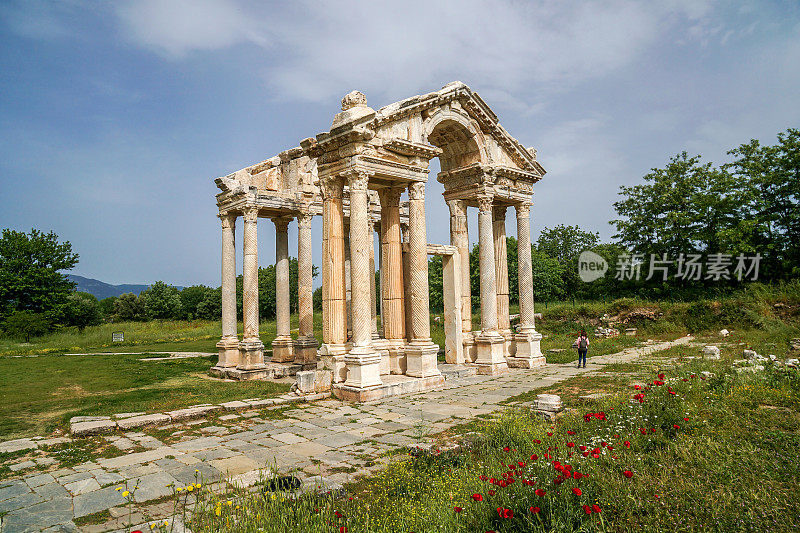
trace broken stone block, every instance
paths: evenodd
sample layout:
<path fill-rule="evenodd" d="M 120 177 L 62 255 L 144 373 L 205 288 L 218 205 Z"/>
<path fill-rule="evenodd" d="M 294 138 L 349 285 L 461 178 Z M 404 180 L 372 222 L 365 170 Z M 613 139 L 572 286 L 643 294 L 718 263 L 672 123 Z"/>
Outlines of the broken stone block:
<path fill-rule="evenodd" d="M 720 359 L 720 349 L 716 346 L 708 345 L 703 348 L 703 358 L 713 360 Z"/>
<path fill-rule="evenodd" d="M 793 358 L 791 359 L 787 359 L 786 364 L 786 366 L 793 368 L 797 368 L 800 367 L 800 360 L 796 359 L 797 358 Z"/>
<path fill-rule="evenodd" d="M 169 415 L 162 413 L 155 413 L 155 414 L 136 416 L 118 420 L 117 424 L 119 428 L 124 430 L 141 427 L 163 425 L 168 423 L 172 420 Z"/>
<path fill-rule="evenodd" d="M 205 417 L 208 414 L 212 412 L 221 410 L 223 407 L 216 405 L 207 405 L 205 406 L 196 406 L 177 410 L 166 413 L 171 419 L 173 421 L 187 420 Z"/>
<path fill-rule="evenodd" d="M 637 329 L 635 328 L 629 328 L 625 329 L 625 335 L 628 336 L 635 336 L 637 333 Z"/>
<path fill-rule="evenodd" d="M 109 419 L 103 420 L 71 422 L 70 427 L 70 433 L 74 436 L 80 437 L 110 433 L 116 430 L 117 424 L 113 421 Z"/>
<path fill-rule="evenodd" d="M 534 406 L 538 414 L 546 418 L 553 419 L 559 412 L 563 410 L 563 404 L 559 395 L 549 394 L 539 394 L 534 402 Z"/>
<path fill-rule="evenodd" d="M 720 330 L 719 334 L 721 337 L 725 337 L 729 336 L 730 332 L 726 329 L 721 329 L 723 330 Z"/>
<path fill-rule="evenodd" d="M 753 350 L 746 349 L 744 350 L 743 351 L 743 356 L 748 359 L 754 360 L 758 354 Z"/>
<path fill-rule="evenodd" d="M 310 394 L 330 391 L 332 379 L 332 375 L 330 371 L 321 370 L 297 371 L 296 380 L 297 390 L 302 394 Z"/>

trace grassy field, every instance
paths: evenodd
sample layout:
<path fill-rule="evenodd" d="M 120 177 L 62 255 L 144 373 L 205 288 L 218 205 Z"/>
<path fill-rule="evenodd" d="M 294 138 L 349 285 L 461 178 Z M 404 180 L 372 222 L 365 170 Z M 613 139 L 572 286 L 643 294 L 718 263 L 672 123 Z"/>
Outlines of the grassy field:
<path fill-rule="evenodd" d="M 37 357 L 0 357 L 0 388 L 3 392 L 3 400 L 0 404 L 0 435 L 3 440 L 25 436 L 48 434 L 57 427 L 65 427 L 70 417 L 81 415 L 108 415 L 121 412 L 158 411 L 179 408 L 201 403 L 211 403 L 246 398 L 274 396 L 290 389 L 288 384 L 268 382 L 224 382 L 210 379 L 207 374 L 217 357 L 180 359 L 167 361 L 145 361 L 136 355 L 49 355 Z"/>

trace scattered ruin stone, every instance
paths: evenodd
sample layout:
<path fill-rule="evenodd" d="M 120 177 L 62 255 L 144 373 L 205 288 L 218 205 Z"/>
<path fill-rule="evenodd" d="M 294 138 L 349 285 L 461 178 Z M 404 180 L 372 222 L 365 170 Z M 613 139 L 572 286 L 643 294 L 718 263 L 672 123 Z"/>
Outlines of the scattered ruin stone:
<path fill-rule="evenodd" d="M 537 413 L 544 418 L 553 419 L 556 417 L 559 412 L 563 411 L 563 404 L 559 395 L 551 394 L 539 394 L 534 403 L 534 407 Z"/>
<path fill-rule="evenodd" d="M 757 354 L 754 350 L 746 349 L 744 350 L 743 351 L 743 356 L 748 359 L 752 360 L 756 358 Z"/>
<path fill-rule="evenodd" d="M 702 354 L 704 359 L 711 359 L 713 360 L 720 359 L 720 349 L 716 346 L 708 345 L 703 348 Z"/>
<path fill-rule="evenodd" d="M 800 338 L 794 338 L 789 341 L 790 349 L 800 351 Z"/>
<path fill-rule="evenodd" d="M 637 333 L 637 329 L 635 328 L 626 328 L 625 331 L 625 335 L 628 336 L 635 336 Z"/>
<path fill-rule="evenodd" d="M 70 432 L 73 436 L 82 437 L 110 433 L 116 430 L 117 426 L 115 422 L 109 419 L 89 421 L 79 421 L 70 423 Z"/>
<path fill-rule="evenodd" d="M 719 335 L 722 337 L 726 337 L 730 334 L 729 330 L 725 329 L 723 329 L 719 331 Z"/>

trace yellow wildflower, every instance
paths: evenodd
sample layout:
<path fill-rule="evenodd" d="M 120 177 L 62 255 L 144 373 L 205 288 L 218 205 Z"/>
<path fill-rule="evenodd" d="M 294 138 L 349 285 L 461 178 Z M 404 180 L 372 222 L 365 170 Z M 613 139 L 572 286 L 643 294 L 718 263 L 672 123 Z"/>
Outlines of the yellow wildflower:
<path fill-rule="evenodd" d="M 129 490 L 128 492 L 127 490 L 122 493 L 123 497 L 126 497 L 130 495 Z"/>

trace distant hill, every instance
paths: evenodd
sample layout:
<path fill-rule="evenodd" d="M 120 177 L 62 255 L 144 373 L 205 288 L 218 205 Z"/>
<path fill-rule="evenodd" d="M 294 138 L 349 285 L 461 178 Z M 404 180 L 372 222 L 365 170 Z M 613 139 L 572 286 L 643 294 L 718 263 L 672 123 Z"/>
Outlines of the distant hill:
<path fill-rule="evenodd" d="M 86 292 L 92 294 L 100 300 L 112 296 L 118 296 L 125 293 L 131 293 L 138 294 L 150 286 L 146 284 L 127 284 L 113 285 L 94 279 L 72 274 L 67 274 L 68 279 L 76 283 L 78 291 Z M 180 290 L 184 287 L 176 287 Z"/>

